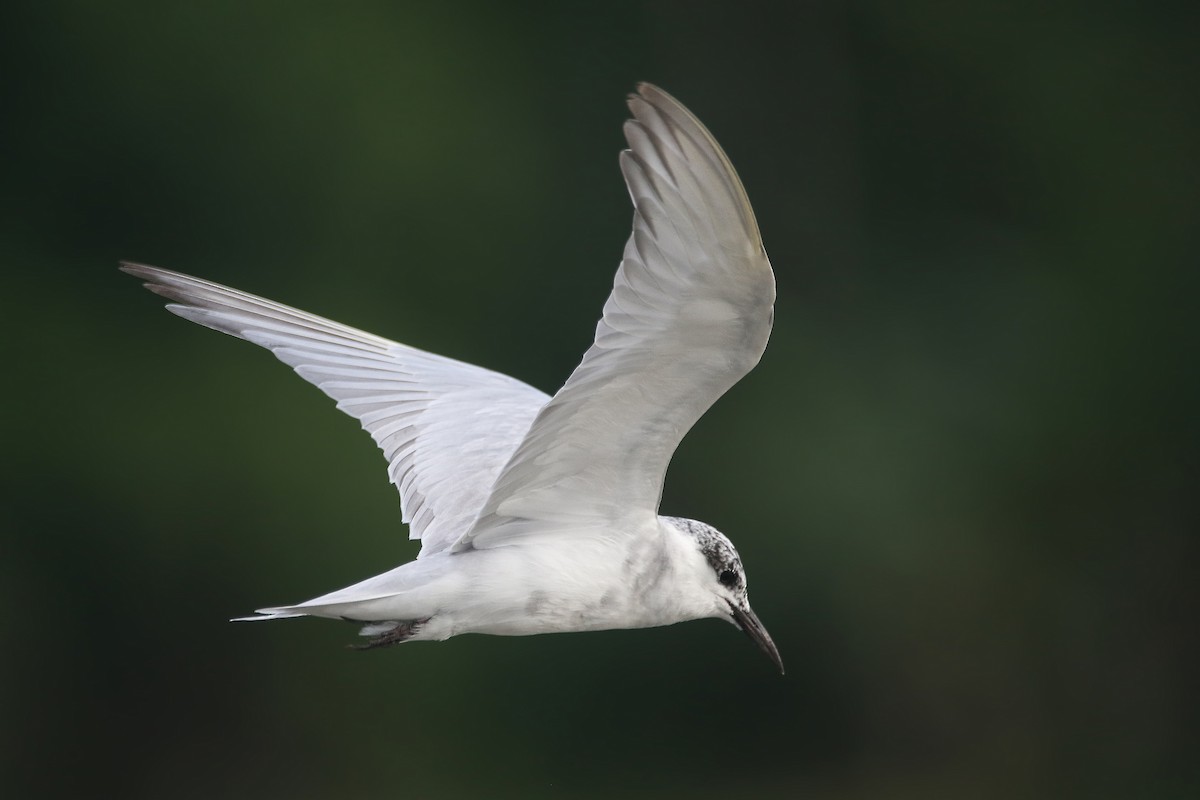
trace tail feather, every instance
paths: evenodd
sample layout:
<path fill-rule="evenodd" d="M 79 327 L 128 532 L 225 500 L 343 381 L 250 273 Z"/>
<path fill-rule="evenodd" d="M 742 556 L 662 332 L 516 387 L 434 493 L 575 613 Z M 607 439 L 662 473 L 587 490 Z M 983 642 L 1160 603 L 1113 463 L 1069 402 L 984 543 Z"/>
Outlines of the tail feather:
<path fill-rule="evenodd" d="M 263 608 L 255 611 L 255 615 L 235 618 L 230 619 L 231 622 L 248 622 L 261 621 L 308 616 L 308 614 L 288 608 Z"/>
<path fill-rule="evenodd" d="M 355 646 L 355 649 L 369 649 L 385 644 L 396 643 L 410 637 L 425 620 L 405 623 L 397 620 L 359 620 L 348 617 L 341 617 L 346 621 L 362 625 L 359 635 L 365 637 L 372 637 L 372 641 L 366 645 Z M 258 609 L 253 616 L 231 618 L 230 622 L 251 622 L 300 617 L 312 615 L 297 610 L 293 607 Z"/>
<path fill-rule="evenodd" d="M 364 606 L 377 601 L 387 600 L 396 596 L 396 592 L 374 595 L 356 596 L 348 590 L 341 590 L 293 606 L 273 607 L 257 609 L 254 616 L 236 618 L 230 621 L 255 621 L 310 616 L 336 619 L 350 617 L 371 622 L 376 615 L 369 612 L 363 616 Z"/>

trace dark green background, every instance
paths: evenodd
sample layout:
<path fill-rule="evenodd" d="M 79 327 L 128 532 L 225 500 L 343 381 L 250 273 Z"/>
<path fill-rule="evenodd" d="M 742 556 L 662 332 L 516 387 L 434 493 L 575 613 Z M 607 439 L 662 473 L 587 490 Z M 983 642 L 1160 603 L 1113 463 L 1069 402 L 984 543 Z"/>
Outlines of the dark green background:
<path fill-rule="evenodd" d="M 1198 5 L 1194 3 L 998 2 L 678 3 L 11 3 L 0 14 L 4 372 L 3 538 L 0 542 L 0 793 L 7 797 L 232 798 L 1180 798 L 1197 796 L 1197 345 Z M 780 286 L 774 337 L 761 366 L 706 417 L 677 454 L 662 509 L 710 521 L 731 534 L 746 561 L 755 604 L 790 667 L 785 679 L 733 628 L 713 620 L 653 630 L 511 639 L 470 636 L 364 654 L 345 651 L 356 630 L 325 620 L 230 626 L 227 617 L 337 588 L 413 557 L 380 456 L 350 418 L 259 349 L 172 318 L 115 265 L 123 257 L 205 276 L 555 390 L 588 344 L 627 233 L 630 211 L 617 168 L 624 95 L 638 79 L 655 81 L 689 105 L 724 143 L 752 198 Z"/>

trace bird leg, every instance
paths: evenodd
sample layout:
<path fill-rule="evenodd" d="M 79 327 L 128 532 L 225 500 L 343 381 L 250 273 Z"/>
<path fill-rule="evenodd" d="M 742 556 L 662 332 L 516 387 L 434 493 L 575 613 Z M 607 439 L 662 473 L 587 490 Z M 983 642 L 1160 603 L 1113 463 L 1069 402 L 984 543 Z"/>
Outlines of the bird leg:
<path fill-rule="evenodd" d="M 401 621 L 394 627 L 382 633 L 369 637 L 364 644 L 357 644 L 347 645 L 348 649 L 359 650 L 366 650 L 384 647 L 401 643 L 412 637 L 422 625 L 428 622 L 429 618 L 417 620 Z"/>

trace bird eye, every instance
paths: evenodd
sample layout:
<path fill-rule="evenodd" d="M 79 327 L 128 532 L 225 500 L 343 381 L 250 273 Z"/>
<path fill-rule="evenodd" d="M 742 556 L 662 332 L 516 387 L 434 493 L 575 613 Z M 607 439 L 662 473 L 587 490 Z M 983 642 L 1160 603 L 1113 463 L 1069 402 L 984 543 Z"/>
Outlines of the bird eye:
<path fill-rule="evenodd" d="M 719 575 L 719 582 L 726 587 L 731 587 L 737 584 L 738 580 L 738 577 L 736 572 L 732 570 L 722 570 Z"/>

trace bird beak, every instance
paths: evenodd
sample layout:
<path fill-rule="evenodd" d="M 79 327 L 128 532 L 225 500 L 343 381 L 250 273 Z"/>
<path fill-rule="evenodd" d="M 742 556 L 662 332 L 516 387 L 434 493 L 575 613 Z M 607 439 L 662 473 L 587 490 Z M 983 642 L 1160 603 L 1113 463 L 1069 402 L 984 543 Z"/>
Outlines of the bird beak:
<path fill-rule="evenodd" d="M 744 632 L 758 645 L 760 649 L 770 657 L 780 670 L 781 674 L 784 674 L 784 666 L 780 655 L 768 632 L 748 605 L 743 609 L 730 604 L 735 624 Z"/>

